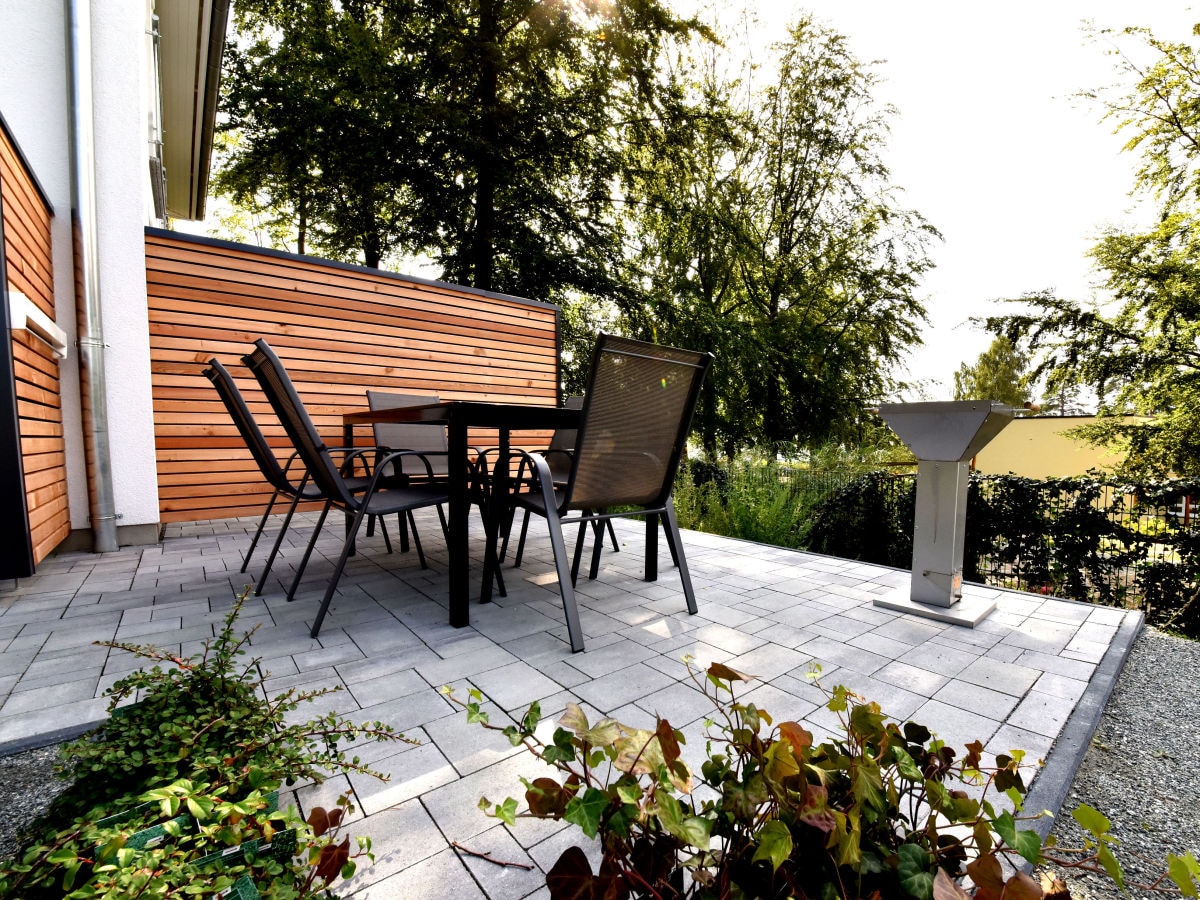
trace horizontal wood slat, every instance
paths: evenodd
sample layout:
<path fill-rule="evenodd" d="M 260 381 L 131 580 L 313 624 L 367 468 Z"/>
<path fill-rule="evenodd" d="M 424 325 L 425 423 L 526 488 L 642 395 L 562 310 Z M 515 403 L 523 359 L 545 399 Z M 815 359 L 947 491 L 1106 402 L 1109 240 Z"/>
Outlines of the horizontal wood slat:
<path fill-rule="evenodd" d="M 61 409 L 61 390 L 59 364 L 46 344 L 23 331 L 14 331 L 4 337 L 11 342 L 28 521 L 35 565 L 54 549 L 70 532 L 65 456 Z M 36 184 L 4 130 L 0 128 L 0 188 L 3 192 L 3 231 L 5 247 L 6 278 L 12 289 L 22 292 L 45 314 L 55 319 L 51 212 Z"/>
<path fill-rule="evenodd" d="M 271 495 L 216 393 L 201 371 L 214 356 L 231 371 L 276 454 L 285 461 L 292 449 L 255 382 L 239 360 L 256 338 L 265 337 L 285 363 L 316 425 L 331 444 L 341 444 L 341 412 L 366 407 L 366 389 L 438 395 L 442 398 L 556 404 L 558 395 L 558 310 L 553 306 L 313 259 L 149 229 L 145 239 L 156 444 L 161 518 L 164 522 L 258 515 Z M 522 444 L 545 447 L 547 433 L 522 434 Z M 492 446 L 495 432 L 472 433 L 472 443 Z M 359 429 L 359 444 L 370 443 L 369 429 Z"/>

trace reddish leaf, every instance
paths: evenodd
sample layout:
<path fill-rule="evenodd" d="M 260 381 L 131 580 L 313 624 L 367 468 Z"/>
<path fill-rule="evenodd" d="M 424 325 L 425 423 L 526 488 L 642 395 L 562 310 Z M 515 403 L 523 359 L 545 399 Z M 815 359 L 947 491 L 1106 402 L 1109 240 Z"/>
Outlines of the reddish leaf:
<path fill-rule="evenodd" d="M 672 728 L 667 720 L 659 719 L 656 732 L 663 755 L 669 769 L 680 756 L 681 750 Z"/>
<path fill-rule="evenodd" d="M 1039 883 L 1026 873 L 1018 871 L 1010 878 L 1005 886 L 1003 896 L 1004 900 L 1043 900 L 1043 892 Z"/>
<path fill-rule="evenodd" d="M 970 895 L 943 870 L 939 869 L 934 879 L 933 892 L 933 900 L 970 900 Z"/>
<path fill-rule="evenodd" d="M 968 753 L 964 760 L 964 764 L 970 768 L 979 769 L 982 761 L 983 746 L 981 742 L 977 740 L 964 745 Z"/>
<path fill-rule="evenodd" d="M 536 816 L 547 818 L 557 818 L 561 817 L 571 796 L 570 792 L 566 791 L 553 778 L 541 777 L 531 781 L 531 787 L 525 792 L 525 798 L 530 811 Z"/>
<path fill-rule="evenodd" d="M 1046 873 L 1042 873 L 1040 877 L 1042 890 L 1046 900 L 1071 900 L 1071 895 L 1068 886 L 1061 880 Z"/>
<path fill-rule="evenodd" d="M 1000 900 L 1004 892 L 1004 883 L 1003 872 L 999 861 L 992 852 L 981 856 L 967 865 L 967 873 L 977 887 L 975 895 L 976 900 Z"/>
<path fill-rule="evenodd" d="M 565 850 L 546 876 L 546 884 L 550 892 L 551 900 L 593 900 L 595 893 L 595 877 L 592 873 L 586 854 L 578 846 L 571 846 Z"/>
<path fill-rule="evenodd" d="M 339 845 L 327 845 L 322 848 L 315 869 L 317 876 L 323 879 L 327 884 L 333 881 L 341 872 L 343 865 L 349 860 L 350 852 L 349 836 L 347 835 Z"/>
<path fill-rule="evenodd" d="M 805 751 L 813 745 L 813 735 L 795 722 L 788 721 L 780 724 L 779 729 L 780 733 L 789 743 L 797 760 L 803 762 Z"/>
<path fill-rule="evenodd" d="M 755 679 L 756 676 L 744 674 L 721 663 L 712 663 L 707 671 L 709 676 L 725 681 L 747 681 Z"/>
<path fill-rule="evenodd" d="M 332 825 L 328 812 L 323 808 L 318 806 L 312 809 L 307 819 L 307 824 L 312 828 L 315 835 L 319 837 L 327 833 Z"/>

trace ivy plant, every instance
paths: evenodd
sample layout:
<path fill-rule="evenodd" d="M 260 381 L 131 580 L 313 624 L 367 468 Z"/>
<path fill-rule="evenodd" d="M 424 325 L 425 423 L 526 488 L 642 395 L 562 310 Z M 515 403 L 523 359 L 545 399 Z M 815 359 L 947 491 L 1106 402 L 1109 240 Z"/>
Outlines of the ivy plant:
<path fill-rule="evenodd" d="M 1049 858 L 1021 806 L 1026 792 L 1024 754 L 1017 749 L 986 759 L 981 742 L 970 742 L 961 756 L 919 723 L 891 721 L 878 706 L 839 686 L 827 694 L 827 706 L 840 726 L 822 741 L 796 721 L 776 722 L 766 710 L 737 696 L 754 678 L 717 662 L 701 674 L 689 665 L 689 675 L 714 705 L 706 725 L 704 759 L 697 773 L 683 759 L 684 734 L 659 715 L 652 729 L 639 729 L 605 717 L 593 723 L 576 704 L 569 704 L 548 741 L 539 736 L 540 708 L 534 703 L 518 725 L 491 726 L 478 691 L 459 701 L 449 687 L 441 689 L 467 711 L 468 719 L 504 733 L 514 746 L 522 745 L 552 768 L 554 775 L 523 780 L 525 808 L 514 798 L 479 801 L 482 810 L 512 826 L 522 817 L 565 820 L 599 843 L 600 861 L 596 871 L 580 847 L 567 848 L 546 875 L 551 898 L 776 898 L 952 900 L 969 897 L 961 883 L 970 878 L 977 899 L 1066 897 L 1064 886 L 1048 877 L 1036 880 L 1024 870 Z M 1102 815 L 1085 807 L 1076 817 L 1095 840 L 1069 860 L 1121 878 Z M 1191 855 L 1172 859 L 1167 880 L 1194 897 L 1200 871 Z"/>

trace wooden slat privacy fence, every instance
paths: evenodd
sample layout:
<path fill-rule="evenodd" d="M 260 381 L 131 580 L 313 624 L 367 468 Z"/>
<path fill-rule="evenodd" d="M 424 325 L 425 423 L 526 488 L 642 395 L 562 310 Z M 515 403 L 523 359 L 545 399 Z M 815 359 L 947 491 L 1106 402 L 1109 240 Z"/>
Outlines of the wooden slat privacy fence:
<path fill-rule="evenodd" d="M 366 407 L 365 389 L 435 394 L 441 398 L 555 404 L 558 396 L 558 309 L 552 305 L 238 244 L 146 229 L 146 263 L 160 510 L 162 522 L 260 514 L 270 494 L 224 407 L 201 370 L 215 356 L 231 371 L 278 456 L 285 460 L 290 451 L 286 436 L 240 358 L 256 338 L 265 337 L 286 365 L 317 426 L 330 444 L 340 444 L 342 411 Z M 472 439 L 488 444 L 487 434 Z"/>
<path fill-rule="evenodd" d="M 30 532 L 35 565 L 51 552 L 70 532 L 59 363 L 49 346 L 25 330 L 11 332 L 19 433 Z M 49 317 L 55 319 L 51 226 L 52 211 L 4 128 L 0 128 L 0 188 L 3 192 L 3 230 L 5 245 L 6 276 L 10 289 L 21 292 Z"/>

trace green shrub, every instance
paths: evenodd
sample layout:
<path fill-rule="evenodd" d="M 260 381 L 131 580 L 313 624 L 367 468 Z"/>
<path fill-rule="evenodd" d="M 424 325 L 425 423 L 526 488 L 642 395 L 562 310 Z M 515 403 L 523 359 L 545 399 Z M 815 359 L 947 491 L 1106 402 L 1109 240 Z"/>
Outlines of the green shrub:
<path fill-rule="evenodd" d="M 279 898 L 330 896 L 330 884 L 353 873 L 356 858 L 370 855 L 370 841 L 360 837 L 356 852 L 339 830 L 350 800 L 343 796 L 334 810 L 314 809 L 306 822 L 293 809 L 275 809 L 279 788 L 299 780 L 321 780 L 337 772 L 366 772 L 384 778 L 345 754 L 342 745 L 362 740 L 407 740 L 383 723 L 350 724 L 333 713 L 301 723 L 289 722 L 290 713 L 330 691 L 285 691 L 269 699 L 258 659 L 244 659 L 253 630 L 238 637 L 233 628 L 247 596 L 244 591 L 225 618 L 222 629 L 196 656 L 185 658 L 152 647 L 112 642 L 106 646 L 127 650 L 154 663 L 152 668 L 128 674 L 109 689 L 110 717 L 95 730 L 62 748 L 59 776 L 72 781 L 34 828 L 24 849 L 0 868 L 0 898 L 164 897 L 216 893 L 248 875 L 264 897 Z M 118 706 L 136 696 L 137 703 Z"/>

